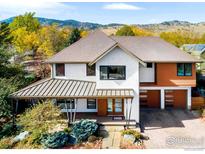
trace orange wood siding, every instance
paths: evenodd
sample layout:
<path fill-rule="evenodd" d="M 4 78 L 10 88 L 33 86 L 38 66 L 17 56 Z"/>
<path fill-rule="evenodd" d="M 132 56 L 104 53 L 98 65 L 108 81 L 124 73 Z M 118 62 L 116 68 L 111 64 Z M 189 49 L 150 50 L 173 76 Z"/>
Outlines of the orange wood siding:
<path fill-rule="evenodd" d="M 194 109 L 199 109 L 205 107 L 205 98 L 203 97 L 192 97 L 192 104 L 191 108 Z"/>
<path fill-rule="evenodd" d="M 174 105 L 173 103 L 174 107 L 175 108 L 185 109 L 186 108 L 187 100 L 187 90 L 174 90 L 174 94 L 173 92 L 174 96 Z"/>
<path fill-rule="evenodd" d="M 98 111 L 97 113 L 99 116 L 103 116 L 107 115 L 107 99 L 98 99 Z"/>
<path fill-rule="evenodd" d="M 190 86 L 195 87 L 196 85 L 196 74 L 195 63 L 192 64 L 192 76 L 177 76 L 177 64 L 175 63 L 157 63 L 156 66 L 156 86 Z"/>
<path fill-rule="evenodd" d="M 153 108 L 160 108 L 160 91 L 158 90 L 148 90 L 147 94 L 148 92 L 147 96 L 148 95 L 147 99 L 148 105 L 148 107 Z"/>

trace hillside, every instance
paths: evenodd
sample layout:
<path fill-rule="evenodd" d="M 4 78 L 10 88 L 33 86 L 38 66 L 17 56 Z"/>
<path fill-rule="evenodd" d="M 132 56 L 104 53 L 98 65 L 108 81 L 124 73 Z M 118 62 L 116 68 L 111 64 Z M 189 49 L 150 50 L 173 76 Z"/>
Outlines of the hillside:
<path fill-rule="evenodd" d="M 172 21 L 166 21 L 161 23 L 151 24 L 135 24 L 135 26 L 151 31 L 157 34 L 158 34 L 165 31 L 170 31 L 181 30 L 192 31 L 200 35 L 204 33 L 205 33 L 205 22 L 196 23 L 192 23 L 187 21 L 182 21 L 174 20 Z M 96 23 L 86 22 L 82 22 L 75 20 L 62 20 L 50 19 L 46 18 L 36 17 L 40 22 L 43 25 L 50 25 L 56 23 L 60 25 L 61 26 L 66 26 L 79 28 L 90 29 L 98 29 L 98 28 L 109 34 L 112 34 L 116 32 L 119 27 L 123 26 L 123 24 L 115 23 L 106 24 L 106 25 Z M 12 17 L 1 21 L 0 22 L 5 22 L 9 23 L 13 21 L 14 17 Z"/>

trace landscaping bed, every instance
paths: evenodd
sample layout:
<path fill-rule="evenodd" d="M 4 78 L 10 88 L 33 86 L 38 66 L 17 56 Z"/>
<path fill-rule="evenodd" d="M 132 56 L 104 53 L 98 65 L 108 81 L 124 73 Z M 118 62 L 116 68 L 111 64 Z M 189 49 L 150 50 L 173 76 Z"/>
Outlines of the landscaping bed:
<path fill-rule="evenodd" d="M 149 139 L 148 137 L 143 135 L 139 132 L 133 129 L 127 129 L 122 131 L 121 132 L 121 138 L 120 145 L 120 149 L 145 149 L 144 140 L 148 140 Z"/>
<path fill-rule="evenodd" d="M 44 148 L 59 149 L 76 149 L 80 148 L 93 149 L 100 149 L 102 144 L 102 138 L 98 136 L 98 124 L 92 121 L 87 120 L 83 119 L 75 123 L 68 128 L 65 120 L 62 120 L 61 115 L 60 109 L 56 106 L 55 106 L 50 102 L 43 102 L 45 103 L 40 103 L 36 105 L 32 108 L 27 110 L 24 114 L 20 115 L 17 121 L 17 131 L 15 132 L 12 131 L 12 124 L 6 125 L 0 132 L 0 149 L 40 149 Z"/>

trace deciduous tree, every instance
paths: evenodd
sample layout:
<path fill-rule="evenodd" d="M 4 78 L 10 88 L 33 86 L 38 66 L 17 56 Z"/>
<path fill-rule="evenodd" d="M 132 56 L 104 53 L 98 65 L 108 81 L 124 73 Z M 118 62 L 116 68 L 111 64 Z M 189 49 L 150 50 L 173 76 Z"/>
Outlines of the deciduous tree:
<path fill-rule="evenodd" d="M 130 26 L 126 25 L 124 26 L 117 31 L 116 34 L 118 36 L 135 36 L 135 34 Z"/>

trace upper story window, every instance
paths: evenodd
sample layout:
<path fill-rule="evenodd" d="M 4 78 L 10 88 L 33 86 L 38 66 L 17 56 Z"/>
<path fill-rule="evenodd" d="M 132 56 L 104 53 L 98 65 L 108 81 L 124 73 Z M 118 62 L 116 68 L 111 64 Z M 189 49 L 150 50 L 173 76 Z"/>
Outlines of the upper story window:
<path fill-rule="evenodd" d="M 190 63 L 178 63 L 177 66 L 177 75 L 180 76 L 192 76 L 192 64 Z"/>
<path fill-rule="evenodd" d="M 86 68 L 86 72 L 87 76 L 95 76 L 96 74 L 96 65 L 94 64 L 91 66 L 90 67 L 87 63 Z"/>
<path fill-rule="evenodd" d="M 126 67 L 124 66 L 100 66 L 100 79 L 103 80 L 125 80 L 126 78 Z"/>
<path fill-rule="evenodd" d="M 56 76 L 65 76 L 65 64 L 57 64 L 55 65 L 56 71 Z"/>
<path fill-rule="evenodd" d="M 147 63 L 147 68 L 152 68 L 152 63 Z"/>

